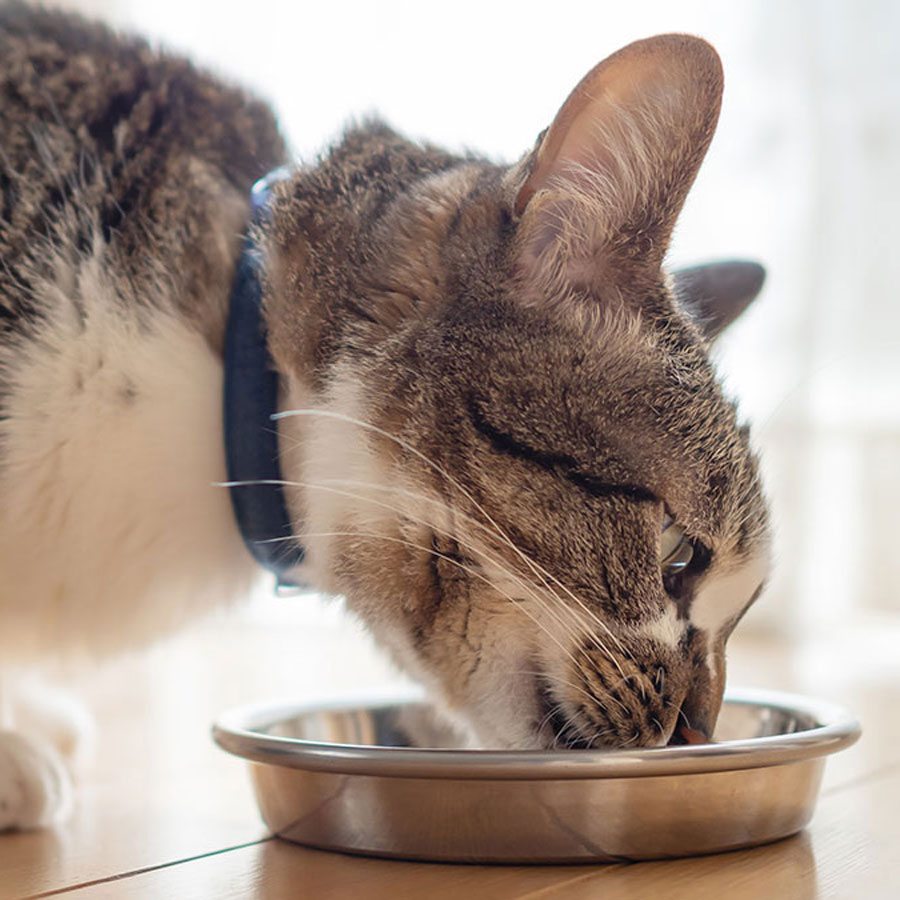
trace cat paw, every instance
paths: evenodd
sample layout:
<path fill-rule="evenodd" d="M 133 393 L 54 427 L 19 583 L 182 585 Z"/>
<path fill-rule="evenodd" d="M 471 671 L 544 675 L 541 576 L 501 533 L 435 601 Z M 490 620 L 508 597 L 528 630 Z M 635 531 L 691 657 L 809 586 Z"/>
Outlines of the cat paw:
<path fill-rule="evenodd" d="M 76 768 L 92 755 L 94 740 L 94 723 L 86 708 L 68 694 L 36 677 L 32 676 L 7 681 L 5 696 L 8 706 L 7 720 L 0 727 L 36 738 L 53 746 L 70 768 Z"/>
<path fill-rule="evenodd" d="M 0 831 L 15 829 L 22 830 L 43 827 L 60 821 L 70 812 L 72 801 L 72 782 L 59 754 L 52 746 L 11 731 L 0 731 Z"/>

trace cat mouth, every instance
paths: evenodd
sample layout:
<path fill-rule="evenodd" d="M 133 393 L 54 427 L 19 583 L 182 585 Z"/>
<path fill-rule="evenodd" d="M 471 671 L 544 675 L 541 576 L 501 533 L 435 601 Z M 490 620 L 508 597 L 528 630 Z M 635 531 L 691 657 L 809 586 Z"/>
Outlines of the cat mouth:
<path fill-rule="evenodd" d="M 690 708 L 690 698 L 686 698 L 679 709 L 676 719 L 676 725 L 668 741 L 666 746 L 679 746 L 703 744 L 712 742 L 713 725 L 709 722 L 708 717 L 702 717 Z"/>
<path fill-rule="evenodd" d="M 567 713 L 564 702 L 557 696 L 548 677 L 540 674 L 536 677 L 537 707 L 538 711 L 535 731 L 544 749 L 582 750 L 591 749 L 616 749 L 602 741 L 600 733 L 587 736 L 580 730 L 576 715 Z M 679 711 L 674 729 L 667 739 L 661 736 L 657 746 L 682 746 L 709 743 L 711 739 L 706 728 L 698 722 L 695 728 L 688 724 L 685 716 Z"/>
<path fill-rule="evenodd" d="M 555 694 L 549 679 L 541 675 L 536 678 L 537 685 L 538 715 L 535 730 L 540 740 L 547 745 L 544 749 L 593 749 L 596 745 L 596 738 L 587 738 L 581 734 L 572 716 L 566 713 L 563 704 Z"/>

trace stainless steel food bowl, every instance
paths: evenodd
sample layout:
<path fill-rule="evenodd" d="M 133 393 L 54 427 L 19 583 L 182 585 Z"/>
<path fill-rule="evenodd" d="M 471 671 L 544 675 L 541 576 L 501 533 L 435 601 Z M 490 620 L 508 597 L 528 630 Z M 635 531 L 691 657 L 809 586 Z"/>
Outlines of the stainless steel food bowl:
<path fill-rule="evenodd" d="M 851 745 L 861 733 L 858 723 L 844 711 L 818 701 L 787 694 L 741 690 L 728 693 L 712 744 L 633 750 L 482 751 L 453 749 L 451 736 L 434 723 L 422 702 L 348 702 L 324 706 L 259 706 L 230 711 L 214 727 L 214 738 L 223 749 L 249 760 L 262 818 L 277 836 L 314 847 L 405 859 L 483 862 L 599 862 L 687 856 L 752 846 L 791 835 L 806 826 L 814 809 L 826 756 Z"/>

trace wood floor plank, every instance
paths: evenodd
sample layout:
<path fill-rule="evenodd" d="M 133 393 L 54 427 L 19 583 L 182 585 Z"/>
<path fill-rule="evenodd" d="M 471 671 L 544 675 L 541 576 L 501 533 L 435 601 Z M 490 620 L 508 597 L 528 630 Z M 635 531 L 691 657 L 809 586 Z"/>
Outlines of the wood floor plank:
<path fill-rule="evenodd" d="M 576 883 L 590 876 L 590 870 L 582 866 L 562 867 L 521 867 L 420 864 L 363 858 L 311 850 L 276 840 L 103 884 L 96 884 L 58 896 L 65 900 L 110 900 L 114 898 L 133 900 L 176 898 L 183 900 L 249 900 L 253 898 L 309 897 L 318 900 L 408 900 L 459 900 L 465 898 L 500 900 L 524 896 L 539 890 Z"/>
<path fill-rule="evenodd" d="M 388 669 L 374 657 L 368 639 L 307 614 L 302 602 L 288 610 L 284 627 L 273 627 L 270 614 L 263 623 L 251 612 L 206 625 L 146 654 L 124 658 L 104 667 L 76 671 L 67 682 L 75 695 L 86 698 L 97 718 L 97 746 L 79 777 L 73 817 L 53 830 L 19 834 L 0 834 L 0 900 L 57 890 L 244 844 L 265 836 L 243 763 L 219 750 L 210 739 L 210 724 L 225 708 L 274 695 L 310 696 L 324 684 L 333 689 L 383 677 Z"/>
<path fill-rule="evenodd" d="M 223 780 L 219 771 L 207 772 L 194 772 L 156 792 L 136 788 L 129 797 L 130 786 L 87 787 L 80 792 L 78 812 L 70 821 L 57 829 L 0 836 L 0 899 L 7 900 L 63 888 L 133 870 L 221 850 L 261 838 L 266 834 L 255 812 L 253 800 L 238 783 L 233 794 L 222 790 Z"/>
<path fill-rule="evenodd" d="M 765 847 L 700 858 L 595 867 L 500 867 L 427 865 L 367 859 L 313 851 L 274 841 L 66 893 L 65 900 L 160 900 L 171 897 L 187 900 L 242 898 L 260 900 L 292 896 L 386 900 L 390 898 L 477 898 L 485 900 L 549 900 L 553 898 L 621 900 L 650 897 L 656 900 L 696 900 L 700 897 L 727 897 L 731 900 L 758 900 L 762 898 L 801 900 L 895 900 L 900 863 L 900 842 L 893 812 L 900 804 L 900 774 L 893 773 L 824 798 L 811 827 L 800 835 Z"/>

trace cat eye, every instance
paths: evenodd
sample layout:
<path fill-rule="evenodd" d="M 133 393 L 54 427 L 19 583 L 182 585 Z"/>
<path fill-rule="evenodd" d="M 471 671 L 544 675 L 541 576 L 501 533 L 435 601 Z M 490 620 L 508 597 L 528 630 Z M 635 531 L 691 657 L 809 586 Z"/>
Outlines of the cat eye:
<path fill-rule="evenodd" d="M 667 515 L 663 519 L 660 552 L 660 564 L 663 576 L 668 577 L 676 575 L 685 569 L 690 563 L 694 554 L 694 547 L 685 534 L 684 529 L 677 525 L 671 517 Z"/>

